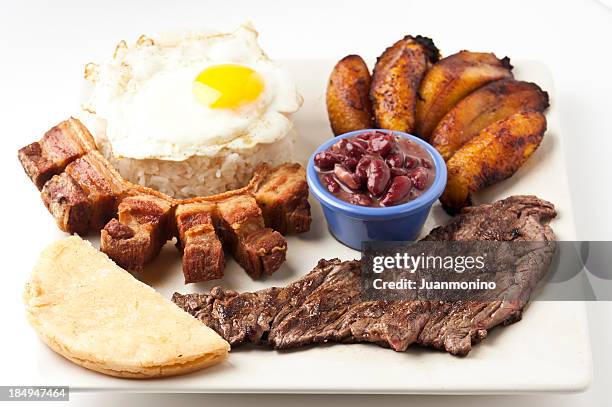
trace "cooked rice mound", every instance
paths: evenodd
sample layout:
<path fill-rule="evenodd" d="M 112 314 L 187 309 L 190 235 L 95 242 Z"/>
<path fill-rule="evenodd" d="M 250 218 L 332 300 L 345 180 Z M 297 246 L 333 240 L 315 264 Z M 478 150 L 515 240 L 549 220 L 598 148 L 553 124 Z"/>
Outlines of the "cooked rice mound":
<path fill-rule="evenodd" d="M 259 143 L 251 147 L 243 149 L 223 149 L 213 156 L 194 156 L 182 161 L 176 161 L 153 159 L 138 159 L 114 156 L 109 142 L 105 135 L 104 126 L 100 125 L 100 121 L 91 115 L 86 114 L 87 117 L 82 117 L 92 133 L 101 152 L 126 180 L 155 189 L 170 196 L 177 198 L 185 198 L 210 195 L 241 187 L 247 184 L 258 164 L 265 163 L 275 166 L 292 160 L 293 145 L 295 141 L 295 132 L 291 131 L 281 139 L 273 143 Z"/>

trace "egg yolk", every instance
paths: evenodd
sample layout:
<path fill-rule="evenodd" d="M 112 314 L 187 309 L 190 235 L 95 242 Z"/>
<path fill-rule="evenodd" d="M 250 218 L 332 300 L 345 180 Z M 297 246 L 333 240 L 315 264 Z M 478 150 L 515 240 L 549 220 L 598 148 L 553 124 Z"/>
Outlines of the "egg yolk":
<path fill-rule="evenodd" d="M 260 75 L 255 71 L 250 68 L 244 66 L 231 64 L 223 64 L 209 67 L 200 72 L 193 83 L 193 92 L 198 102 L 213 109 L 233 109 L 252 102 L 256 100 L 264 89 L 264 84 Z"/>

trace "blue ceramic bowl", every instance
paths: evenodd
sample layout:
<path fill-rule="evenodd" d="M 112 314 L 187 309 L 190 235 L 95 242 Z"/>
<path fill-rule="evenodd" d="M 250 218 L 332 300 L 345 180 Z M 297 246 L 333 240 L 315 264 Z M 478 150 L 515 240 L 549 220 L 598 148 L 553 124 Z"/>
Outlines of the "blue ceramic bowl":
<path fill-rule="evenodd" d="M 412 241 L 416 239 L 424 224 L 432 206 L 444 191 L 446 185 L 447 173 L 445 162 L 438 152 L 428 143 L 414 136 L 403 132 L 375 129 L 365 129 L 351 132 L 332 138 L 320 146 L 309 159 L 307 170 L 307 180 L 311 191 L 320 203 L 330 231 L 339 242 L 357 250 L 361 250 L 363 241 Z M 387 207 L 364 207 L 346 202 L 332 195 L 320 181 L 314 163 L 314 156 L 318 153 L 328 149 L 340 139 L 351 137 L 374 130 L 392 134 L 407 138 L 424 148 L 430 155 L 435 167 L 435 178 L 433 184 L 420 196 L 413 200 L 403 204 Z"/>

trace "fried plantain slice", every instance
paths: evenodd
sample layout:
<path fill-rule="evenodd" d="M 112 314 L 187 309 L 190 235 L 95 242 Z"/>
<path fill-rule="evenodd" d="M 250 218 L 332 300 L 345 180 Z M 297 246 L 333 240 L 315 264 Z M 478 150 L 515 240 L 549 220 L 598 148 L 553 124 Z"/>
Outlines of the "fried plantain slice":
<path fill-rule="evenodd" d="M 507 78 L 492 82 L 471 93 L 462 100 L 445 115 L 436 127 L 431 137 L 431 143 L 440 153 L 445 160 L 449 159 L 458 149 L 475 136 L 485 127 L 522 110 L 529 110 L 544 111 L 549 105 L 548 94 L 535 84 Z"/>
<path fill-rule="evenodd" d="M 341 134 L 355 130 L 365 129 L 373 127 L 372 114 L 369 97 L 369 93 L 371 78 L 366 63 L 359 55 L 348 55 L 339 61 L 335 66 L 330 76 L 327 88 L 326 97 L 327 108 L 330 124 L 335 135 Z"/>
<path fill-rule="evenodd" d="M 426 72 L 440 57 L 439 51 L 431 39 L 420 36 L 407 36 L 388 47 L 378 59 L 373 72 L 370 94 L 376 127 L 410 133 L 414 130 L 416 109 L 417 92 L 422 79 Z"/>
<path fill-rule="evenodd" d="M 494 123 L 485 128 L 475 137 L 458 150 L 447 163 L 448 175 L 446 188 L 440 200 L 446 211 L 450 214 L 454 214 L 464 207 L 471 205 L 471 193 L 510 177 L 517 171 L 538 147 L 546 129 L 546 117 L 539 111 L 521 111 Z"/>
<path fill-rule="evenodd" d="M 498 59 L 493 53 L 480 53 L 465 51 L 460 52 L 442 59 L 429 70 L 421 82 L 419 89 L 416 112 L 416 134 L 428 142 L 434 129 L 444 115 L 462 99 L 473 91 L 490 82 L 504 78 L 512 78 L 512 67 L 508 58 Z"/>

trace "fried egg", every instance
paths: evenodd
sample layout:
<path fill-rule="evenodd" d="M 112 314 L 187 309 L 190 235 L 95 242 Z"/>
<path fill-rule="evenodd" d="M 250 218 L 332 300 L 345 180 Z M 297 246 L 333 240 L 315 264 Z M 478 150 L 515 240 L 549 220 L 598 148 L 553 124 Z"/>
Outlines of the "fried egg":
<path fill-rule="evenodd" d="M 286 70 L 266 56 L 257 42 L 258 34 L 251 25 L 243 25 L 232 33 L 188 32 L 169 34 L 153 39 L 142 37 L 133 48 L 121 42 L 111 60 L 98 65 L 88 65 L 85 77 L 93 83 L 90 95 L 83 108 L 106 121 L 106 136 L 116 157 L 181 161 L 193 156 L 213 156 L 223 148 L 234 149 L 249 148 L 259 143 L 272 143 L 286 136 L 292 128 L 290 114 L 298 110 L 302 102 L 294 82 Z"/>

